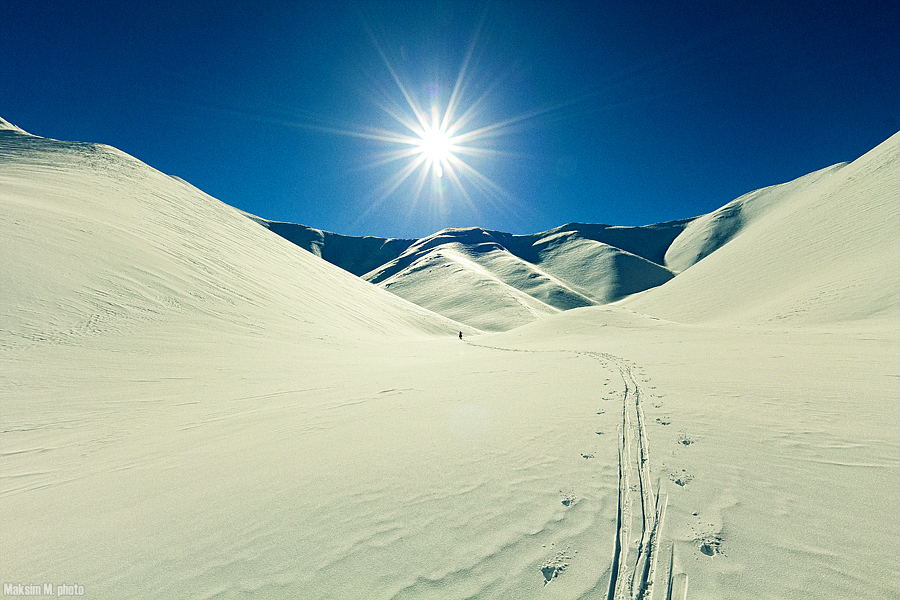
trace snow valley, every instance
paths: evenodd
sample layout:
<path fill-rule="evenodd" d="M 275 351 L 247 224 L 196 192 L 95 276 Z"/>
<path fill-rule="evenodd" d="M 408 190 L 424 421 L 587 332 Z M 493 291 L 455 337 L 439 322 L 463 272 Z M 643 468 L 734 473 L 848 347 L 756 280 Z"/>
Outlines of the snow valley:
<path fill-rule="evenodd" d="M 900 133 L 856 160 L 742 196 L 706 216 L 643 227 L 572 224 L 528 237 L 478 229 L 446 230 L 420 240 L 354 238 L 247 215 L 109 146 L 41 139 L 0 120 L 0 392 L 3 398 L 0 425 L 0 579 L 11 588 L 67 582 L 91 598 L 664 598 L 687 586 L 687 598 L 883 598 L 899 596 L 900 516 L 895 509 L 900 471 Z"/>

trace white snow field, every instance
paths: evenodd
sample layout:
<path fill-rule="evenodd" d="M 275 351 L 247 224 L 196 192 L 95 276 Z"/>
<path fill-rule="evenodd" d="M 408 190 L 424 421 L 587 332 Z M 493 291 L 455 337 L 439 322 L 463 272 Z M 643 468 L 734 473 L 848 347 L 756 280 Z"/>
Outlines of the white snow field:
<path fill-rule="evenodd" d="M 559 281 L 592 302 L 575 310 L 535 310 L 527 323 L 488 293 L 445 303 L 461 324 L 414 305 L 309 253 L 245 214 L 108 146 L 33 137 L 0 120 L 0 580 L 9 593 L 48 583 L 80 586 L 86 598 L 293 598 L 327 599 L 479 598 L 664 598 L 687 585 L 687 598 L 900 598 L 900 510 L 900 133 L 856 161 L 746 196 L 686 225 L 655 264 L 677 274 L 664 284 L 608 305 L 593 295 L 585 239 L 553 257 L 571 273 L 533 262 L 544 285 Z M 488 267 L 464 245 L 444 247 L 439 258 L 469 274 L 454 285 L 484 285 L 471 274 L 529 268 L 498 253 Z M 425 285 L 409 285 L 431 303 L 442 303 L 438 278 L 431 299 Z M 494 334 L 474 328 L 495 308 Z M 392 249 L 393 260 L 413 245 Z"/>

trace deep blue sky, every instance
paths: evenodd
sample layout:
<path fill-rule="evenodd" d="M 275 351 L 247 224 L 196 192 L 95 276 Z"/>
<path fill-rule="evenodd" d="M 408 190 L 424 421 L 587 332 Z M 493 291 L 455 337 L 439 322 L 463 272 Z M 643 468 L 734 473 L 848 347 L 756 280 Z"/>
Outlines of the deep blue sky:
<path fill-rule="evenodd" d="M 895 2 L 696 1 L 674 2 L 398 2 L 290 1 L 258 2 L 137 0 L 48 2 L 22 0 L 4 6 L 0 39 L 0 116 L 39 136 L 108 143 L 167 173 L 181 177 L 223 201 L 266 218 L 297 222 L 339 233 L 416 238 L 448 226 L 479 226 L 518 233 L 541 231 L 571 221 L 637 225 L 703 214 L 752 189 L 783 182 L 840 161 L 855 159 L 900 129 L 900 13 Z M 472 40 L 476 39 L 460 109 L 483 96 L 471 128 L 520 118 L 500 135 L 477 143 L 503 154 L 465 159 L 506 194 L 487 194 L 468 184 L 469 201 L 443 177 L 444 200 L 434 198 L 430 182 L 416 203 L 411 184 L 382 199 L 378 190 L 404 163 L 373 165 L 391 145 L 332 131 L 362 132 L 367 128 L 400 128 L 378 105 L 390 100 L 405 103 L 378 50 L 420 102 L 447 100 Z"/>

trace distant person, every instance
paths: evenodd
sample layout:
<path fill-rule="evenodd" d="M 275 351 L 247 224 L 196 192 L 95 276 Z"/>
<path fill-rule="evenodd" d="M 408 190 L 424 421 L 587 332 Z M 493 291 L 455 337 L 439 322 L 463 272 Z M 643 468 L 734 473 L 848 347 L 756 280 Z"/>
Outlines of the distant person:
<path fill-rule="evenodd" d="M 459 333 L 459 339 L 461 340 L 463 339 L 463 335 L 461 331 Z"/>

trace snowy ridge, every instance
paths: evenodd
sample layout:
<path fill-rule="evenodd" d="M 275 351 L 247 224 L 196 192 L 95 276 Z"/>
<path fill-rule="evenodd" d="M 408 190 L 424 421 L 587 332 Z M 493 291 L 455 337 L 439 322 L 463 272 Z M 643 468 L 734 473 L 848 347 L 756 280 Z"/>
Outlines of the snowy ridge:
<path fill-rule="evenodd" d="M 366 274 L 363 278 L 438 313 L 486 330 L 507 330 L 553 312 L 614 301 L 663 283 L 673 276 L 666 268 L 645 258 L 589 237 L 590 226 L 569 225 L 539 234 L 520 236 L 476 228 L 444 230 L 413 243 L 397 258 Z M 622 246 L 650 231 L 643 228 L 616 228 L 601 226 L 593 235 L 601 239 L 616 239 Z M 654 226 L 650 237 L 657 239 L 677 236 L 685 222 Z M 529 310 L 509 312 L 503 298 L 514 298 Z M 464 304 L 452 302 L 452 313 L 447 313 L 446 298 L 469 298 Z M 538 311 L 533 310 L 534 300 L 538 301 Z"/>
<path fill-rule="evenodd" d="M 311 252 L 404 298 L 445 316 L 484 330 L 499 331 L 506 330 L 560 310 L 612 302 L 668 281 L 674 275 L 662 263 L 666 250 L 690 219 L 641 227 L 619 227 L 606 225 L 573 223 L 535 234 L 517 235 L 478 228 L 446 229 L 418 240 L 407 240 L 343 236 L 300 225 L 267 221 L 249 215 L 270 229 Z"/>
<path fill-rule="evenodd" d="M 347 236 L 292 223 L 270 221 L 245 213 L 254 220 L 295 244 L 357 276 L 361 276 L 398 256 L 416 240 L 387 238 Z"/>
<path fill-rule="evenodd" d="M 1 117 L 0 118 L 0 131 L 13 131 L 18 133 L 27 134 L 24 130 L 10 123 Z"/>
<path fill-rule="evenodd" d="M 896 134 L 855 161 L 826 168 L 783 185 L 766 188 L 740 198 L 720 210 L 693 221 L 673 243 L 666 256 L 667 265 L 682 272 L 670 282 L 624 302 L 628 308 L 674 320 L 734 320 L 794 322 L 835 322 L 870 318 L 896 320 L 900 315 L 900 216 L 900 134 Z"/>
<path fill-rule="evenodd" d="M 666 266 L 674 272 L 679 273 L 711 254 L 736 237 L 779 204 L 790 201 L 791 197 L 801 192 L 846 164 L 842 163 L 801 177 L 790 182 L 753 191 L 738 198 L 713 212 L 694 219 L 673 242 L 666 252 L 664 261 Z"/>
<path fill-rule="evenodd" d="M 257 220 L 279 234 L 331 262 L 427 309 L 486 331 L 505 331 L 561 310 L 618 302 L 677 320 L 723 318 L 827 320 L 863 318 L 876 313 L 890 313 L 898 304 L 893 293 L 882 288 L 882 270 L 899 273 L 897 238 L 889 233 L 898 226 L 897 217 L 897 141 L 896 135 L 856 161 L 828 167 L 786 183 L 755 190 L 704 216 L 642 227 L 571 223 L 542 233 L 517 235 L 477 228 L 447 229 L 416 241 L 342 236 L 298 225 Z M 814 252 L 806 241 L 812 236 L 821 247 Z"/>

